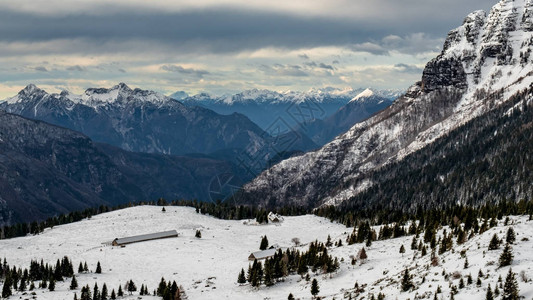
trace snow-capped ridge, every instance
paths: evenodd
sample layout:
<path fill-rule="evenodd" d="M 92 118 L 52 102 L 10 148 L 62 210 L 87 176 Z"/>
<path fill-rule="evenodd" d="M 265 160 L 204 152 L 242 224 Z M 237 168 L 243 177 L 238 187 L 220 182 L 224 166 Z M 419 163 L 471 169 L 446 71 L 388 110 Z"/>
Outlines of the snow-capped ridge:
<path fill-rule="evenodd" d="M 366 89 L 350 100 L 350 102 L 358 101 L 359 99 L 366 98 L 370 97 L 374 95 L 374 92 L 369 88 Z"/>

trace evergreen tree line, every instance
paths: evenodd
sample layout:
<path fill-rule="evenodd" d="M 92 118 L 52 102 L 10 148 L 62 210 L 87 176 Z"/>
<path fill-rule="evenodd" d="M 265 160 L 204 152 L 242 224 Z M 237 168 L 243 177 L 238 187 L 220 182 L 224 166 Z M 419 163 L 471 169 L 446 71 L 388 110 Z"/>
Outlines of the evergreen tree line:
<path fill-rule="evenodd" d="M 254 260 L 253 264 L 249 265 L 247 273 L 242 269 L 238 276 L 237 282 L 243 284 L 247 282 L 254 287 L 258 287 L 262 284 L 269 286 L 273 285 L 287 276 L 291 274 L 298 274 L 302 276 L 306 275 L 311 268 L 312 272 L 331 273 L 337 271 L 339 267 L 339 262 L 337 258 L 333 258 L 328 252 L 328 248 L 322 243 L 316 241 L 310 243 L 308 250 L 304 252 L 293 249 L 287 249 L 284 253 L 280 248 L 272 257 L 265 259 L 264 264 L 257 260 Z"/>
<path fill-rule="evenodd" d="M 503 219 L 504 216 L 515 215 L 529 215 L 531 219 L 533 216 L 533 201 L 522 200 L 517 202 L 507 201 L 502 201 L 496 204 L 488 203 L 477 207 L 462 205 L 451 205 L 440 208 L 434 208 L 426 209 L 421 205 L 413 212 L 408 212 L 400 210 L 394 210 L 386 208 L 360 209 L 354 209 L 347 204 L 336 206 L 326 206 L 314 210 L 314 214 L 343 224 L 349 227 L 360 226 L 364 226 L 368 229 L 371 226 L 397 223 L 392 230 L 387 227 L 383 227 L 383 233 L 379 235 L 383 239 L 402 236 L 406 232 L 413 233 L 411 229 L 406 230 L 398 227 L 410 221 L 417 224 L 417 231 L 421 232 L 427 229 L 432 229 L 442 226 L 448 225 L 453 229 L 458 228 L 459 224 L 464 223 L 463 230 L 468 231 L 473 228 L 476 232 L 495 225 L 495 221 Z M 360 242 L 368 237 L 358 235 L 356 239 Z M 479 219 L 485 220 L 480 224 Z M 364 233 L 368 234 L 368 230 Z"/>
<path fill-rule="evenodd" d="M 74 276 L 74 273 L 72 263 L 67 256 L 60 260 L 58 259 L 55 265 L 44 264 L 42 259 L 40 263 L 34 260 L 30 261 L 30 268 L 28 269 L 17 268 L 16 266 L 10 267 L 5 258 L 0 266 L 0 278 L 3 282 L 2 293 L 2 297 L 6 298 L 12 295 L 14 291 L 18 291 L 23 292 L 27 290 L 34 290 L 36 287 L 35 282 L 39 281 L 38 288 L 47 288 L 52 292 L 55 288 L 55 283 L 58 281 L 62 281 L 66 278 Z"/>

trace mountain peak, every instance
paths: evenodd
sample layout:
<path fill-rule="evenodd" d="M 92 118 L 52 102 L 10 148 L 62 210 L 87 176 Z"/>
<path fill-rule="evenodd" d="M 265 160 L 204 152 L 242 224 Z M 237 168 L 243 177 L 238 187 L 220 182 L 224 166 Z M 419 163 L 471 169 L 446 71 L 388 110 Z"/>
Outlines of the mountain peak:
<path fill-rule="evenodd" d="M 23 89 L 19 92 L 19 95 L 30 95 L 39 92 L 44 92 L 42 89 L 38 88 L 35 84 L 31 83 L 30 83 Z"/>
<path fill-rule="evenodd" d="M 35 95 L 43 95 L 47 93 L 43 90 L 39 88 L 34 84 L 28 84 L 25 88 L 21 90 L 18 94 L 10 98 L 8 98 L 0 102 L 4 102 L 4 101 L 9 104 L 12 104 L 21 102 L 29 99 L 34 98 Z"/>
<path fill-rule="evenodd" d="M 370 88 L 366 88 L 363 92 L 360 93 L 350 100 L 350 102 L 356 101 L 363 98 L 367 98 L 373 96 L 374 94 L 374 93 Z"/>
<path fill-rule="evenodd" d="M 169 97 L 163 95 L 153 91 L 136 88 L 133 91 L 129 86 L 124 83 L 120 83 L 110 88 L 88 88 L 81 97 L 81 102 L 86 105 L 94 107 L 97 107 L 112 103 L 119 103 L 123 104 L 128 103 L 139 103 L 150 102 L 156 104 L 160 104 L 170 101 Z"/>
<path fill-rule="evenodd" d="M 111 88 L 111 90 L 122 90 L 127 91 L 129 92 L 133 90 L 126 84 L 122 82 L 118 83 L 120 84 L 114 86 L 114 87 Z"/>

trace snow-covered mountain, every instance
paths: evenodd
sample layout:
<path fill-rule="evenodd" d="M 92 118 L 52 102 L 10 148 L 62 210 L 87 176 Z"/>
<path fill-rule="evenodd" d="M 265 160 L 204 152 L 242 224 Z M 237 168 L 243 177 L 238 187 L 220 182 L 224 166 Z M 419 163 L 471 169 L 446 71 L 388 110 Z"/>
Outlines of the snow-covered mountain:
<path fill-rule="evenodd" d="M 391 105 L 395 99 L 388 97 L 382 95 L 384 94 L 368 88 L 363 91 L 354 97 L 346 104 L 340 108 L 333 114 L 323 119 L 316 119 L 304 122 L 298 126 L 298 130 L 302 135 L 306 135 L 318 145 L 323 145 L 333 140 L 338 135 L 345 132 L 354 125 L 368 118 Z"/>
<path fill-rule="evenodd" d="M 490 12 L 477 11 L 467 16 L 462 25 L 448 34 L 441 54 L 426 65 L 422 75 L 422 80 L 414 85 L 388 108 L 363 122 L 357 124 L 348 131 L 317 151 L 283 161 L 263 173 L 244 187 L 244 193 L 251 202 L 273 205 L 277 204 L 320 205 L 326 203 L 339 203 L 358 194 L 374 184 L 374 179 L 366 175 L 386 165 L 398 161 L 428 145 L 469 121 L 499 107 L 519 94 L 524 100 L 522 104 L 529 105 L 531 100 L 533 77 L 533 66 L 530 56 L 533 45 L 533 2 L 529 0 L 502 0 L 492 8 Z"/>
<path fill-rule="evenodd" d="M 152 294 L 158 287 L 162 277 L 182 287 L 187 299 L 286 299 L 290 293 L 297 299 L 314 300 L 310 292 L 312 279 L 318 280 L 320 299 L 368 299 L 377 298 L 380 293 L 387 299 L 450 299 L 484 299 L 489 286 L 503 295 L 506 277 L 510 269 L 515 273 L 519 295 L 529 299 L 533 296 L 533 283 L 531 279 L 533 236 L 533 222 L 526 216 L 511 216 L 507 225 L 502 219 L 495 226 L 480 234 L 474 234 L 461 244 L 451 239 L 451 250 L 431 255 L 430 243 L 424 243 L 424 233 L 417 238 L 427 248 L 426 253 L 410 246 L 415 235 L 411 235 L 372 242 L 370 246 L 360 243 L 350 245 L 346 242 L 352 228 L 312 215 L 285 217 L 283 223 L 264 225 L 254 224 L 253 220 L 222 220 L 196 213 L 194 208 L 166 207 L 166 213 L 156 206 L 139 206 L 97 215 L 79 222 L 48 228 L 40 234 L 0 241 L 0 255 L 12 267 L 29 268 L 32 260 L 53 266 L 65 256 L 72 260 L 78 287 L 70 290 L 71 278 L 65 277 L 63 281 L 55 281 L 55 291 L 38 287 L 41 280 L 35 280 L 36 289 L 21 291 L 12 289 L 13 295 L 7 299 L 31 298 L 33 292 L 37 300 L 72 300 L 76 292 L 79 300 L 81 287 L 88 285 L 92 292 L 96 282 L 100 292 L 105 282 L 109 294 L 121 286 L 126 294 L 118 299 L 162 299 Z M 249 255 L 258 250 L 261 238 L 266 235 L 270 244 L 305 252 L 313 241 L 325 242 L 329 234 L 333 242 L 342 241 L 342 246 L 330 246 L 326 252 L 339 260 L 339 269 L 332 274 L 323 274 L 320 268 L 306 271 L 310 280 L 304 279 L 305 275 L 290 274 L 272 286 L 251 287 L 249 283 L 237 284 L 237 276 L 242 269 L 246 270 L 252 262 L 247 259 Z M 494 234 L 504 241 L 508 228 L 513 228 L 517 236 L 513 246 L 514 260 L 510 266 L 498 267 L 498 261 L 504 245 L 489 251 L 488 246 Z M 106 244 L 116 238 L 163 231 L 176 229 L 178 237 L 134 243 L 122 247 Z M 414 287 L 403 292 L 401 282 L 406 268 Z M 445 234 L 450 235 L 454 230 L 446 226 L 436 231 L 436 237 L 440 240 Z M 131 279 L 138 289 L 130 295 L 123 286 Z M 79 262 L 88 264 L 88 271 L 76 272 Z M 147 286 L 150 295 L 139 295 L 140 285 Z M 364 247 L 367 259 L 359 259 L 358 253 Z M 97 262 L 101 264 L 101 273 L 96 273 Z M 201 232 L 201 238 L 194 237 L 197 229 Z M 294 237 L 301 241 L 297 246 L 293 241 Z M 383 226 L 373 226 L 377 233 Z M 403 244 L 405 254 L 399 251 Z"/>
<path fill-rule="evenodd" d="M 349 88 L 341 89 L 328 87 L 330 88 L 312 89 L 306 92 L 286 91 L 279 92 L 268 90 L 261 90 L 257 89 L 247 90 L 233 95 L 213 96 L 204 93 L 185 98 L 182 100 L 185 105 L 205 107 L 222 114 L 240 113 L 248 117 L 262 128 L 268 131 L 268 128 L 280 118 L 290 126 L 294 128 L 300 127 L 304 123 L 319 119 L 326 119 L 336 112 L 364 90 Z M 394 90 L 374 90 L 375 94 L 392 101 L 402 94 L 404 91 Z M 301 115 L 305 115 L 304 119 Z"/>
<path fill-rule="evenodd" d="M 65 91 L 59 94 L 50 94 L 30 84 L 16 95 L 0 104 L 0 108 L 8 112 L 43 121 L 82 132 L 96 141 L 111 144 L 130 151 L 170 154 L 199 153 L 210 153 L 226 149 L 243 149 L 253 144 L 264 143 L 269 137 L 266 133 L 242 114 L 221 115 L 202 107 L 189 107 L 176 100 L 152 91 L 133 89 L 122 83 L 109 89 L 101 88 L 90 88 L 81 95 L 74 95 Z"/>

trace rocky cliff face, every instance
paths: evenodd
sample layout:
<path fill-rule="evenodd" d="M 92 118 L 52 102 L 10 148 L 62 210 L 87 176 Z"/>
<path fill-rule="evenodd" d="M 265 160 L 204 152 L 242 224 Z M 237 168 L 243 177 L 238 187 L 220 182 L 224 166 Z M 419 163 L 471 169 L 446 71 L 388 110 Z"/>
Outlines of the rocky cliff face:
<path fill-rule="evenodd" d="M 475 117 L 482 115 L 509 100 L 512 96 L 529 87 L 533 81 L 533 67 L 529 56 L 533 42 L 531 0 L 503 0 L 492 8 L 488 15 L 481 11 L 470 14 L 461 26 L 449 33 L 441 54 L 427 64 L 420 82 L 412 86 L 405 95 L 396 101 L 388 108 L 369 119 L 354 126 L 348 131 L 317 151 L 283 161 L 266 171 L 245 186 L 240 199 L 264 205 L 292 204 L 316 206 L 326 203 L 335 204 L 346 200 L 370 188 L 376 181 L 366 174 L 392 162 L 398 161 L 426 146 Z"/>

